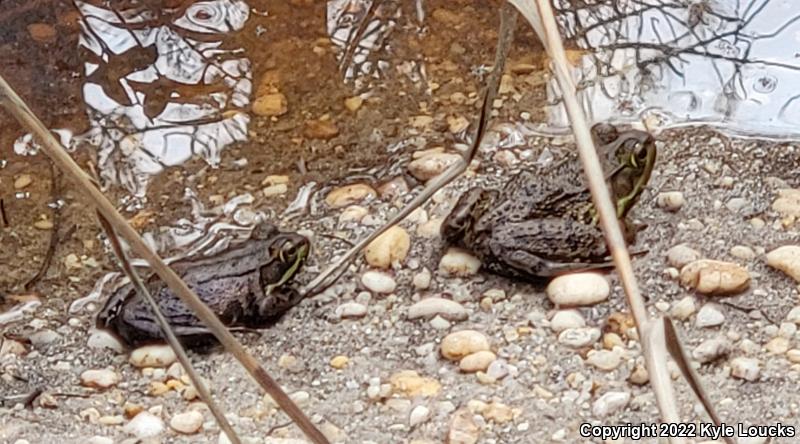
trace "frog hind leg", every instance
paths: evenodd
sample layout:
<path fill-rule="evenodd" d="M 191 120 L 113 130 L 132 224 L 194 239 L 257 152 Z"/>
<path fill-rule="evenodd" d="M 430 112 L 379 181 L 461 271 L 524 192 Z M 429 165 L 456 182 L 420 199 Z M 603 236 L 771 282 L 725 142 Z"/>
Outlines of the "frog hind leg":
<path fill-rule="evenodd" d="M 490 251 L 495 259 L 490 269 L 500 274 L 513 275 L 531 279 L 552 277 L 573 272 L 612 268 L 614 262 L 606 260 L 607 253 L 602 232 L 596 225 L 584 224 L 573 220 L 558 218 L 544 218 L 506 224 L 501 227 L 495 227 L 489 240 Z M 566 258 L 562 260 L 548 259 L 558 254 Z M 496 269 L 503 266 L 510 268 L 505 273 Z M 582 250 L 587 253 L 582 257 L 574 252 Z M 527 247 L 537 245 L 535 251 Z M 568 259 L 571 254 L 576 260 Z"/>

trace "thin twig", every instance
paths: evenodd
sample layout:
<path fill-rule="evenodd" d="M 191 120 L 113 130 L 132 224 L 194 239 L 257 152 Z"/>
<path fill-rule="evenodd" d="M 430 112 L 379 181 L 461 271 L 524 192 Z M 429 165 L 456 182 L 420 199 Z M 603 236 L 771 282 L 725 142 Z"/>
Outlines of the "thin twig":
<path fill-rule="evenodd" d="M 51 200 L 56 204 L 53 206 L 52 217 L 53 218 L 48 247 L 44 258 L 36 274 L 27 281 L 23 287 L 26 290 L 30 290 L 36 282 L 40 280 L 48 270 L 58 244 L 58 233 L 60 218 L 60 211 L 57 202 L 59 191 L 57 172 L 54 163 L 50 162 L 51 182 L 50 188 Z M 63 237 L 68 238 L 71 234 L 68 233 Z"/>
<path fill-rule="evenodd" d="M 233 355 L 260 385 L 298 426 L 314 444 L 330 444 L 327 439 L 288 396 L 252 355 L 248 353 L 213 312 L 208 308 L 180 278 L 144 241 L 119 213 L 111 202 L 94 185 L 86 173 L 79 167 L 42 123 L 12 89 L 2 76 L 0 76 L 0 101 L 13 116 L 25 127 L 33 133 L 42 144 L 44 151 L 73 182 L 89 201 L 108 221 L 117 233 L 124 238 L 136 254 L 146 260 L 154 271 L 167 285 L 195 314 L 216 337 L 226 350 Z"/>
<path fill-rule="evenodd" d="M 492 106 L 504 68 L 507 54 L 511 43 L 516 22 L 516 11 L 506 4 L 501 10 L 501 24 L 492 72 L 489 76 L 484 90 L 481 110 L 472 140 L 470 148 L 462 154 L 462 158 L 427 183 L 424 189 L 401 210 L 385 224 L 360 241 L 345 254 L 317 276 L 302 289 L 302 294 L 307 295 L 318 291 L 334 281 L 343 271 L 345 265 L 349 264 L 362 249 L 387 230 L 400 222 L 426 201 L 440 189 L 449 183 L 463 172 L 474 158 L 487 127 L 491 112 Z"/>

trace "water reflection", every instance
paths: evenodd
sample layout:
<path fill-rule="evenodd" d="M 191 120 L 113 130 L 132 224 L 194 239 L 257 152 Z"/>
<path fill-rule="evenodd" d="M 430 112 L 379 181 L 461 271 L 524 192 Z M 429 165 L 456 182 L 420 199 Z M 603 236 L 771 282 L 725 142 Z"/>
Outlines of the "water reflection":
<path fill-rule="evenodd" d="M 796 137 L 800 130 L 800 106 L 797 102 L 800 70 L 797 54 L 800 47 L 800 18 L 794 2 L 782 0 L 748 0 L 728 1 L 704 0 L 688 2 L 639 1 L 626 2 L 573 1 L 556 0 L 555 4 L 565 33 L 581 48 L 589 50 L 575 71 L 582 101 L 593 120 L 637 120 L 643 117 L 658 117 L 664 127 L 688 122 L 711 124 L 739 134 L 775 137 Z M 560 104 L 557 87 L 551 85 L 548 92 L 552 102 L 550 123 L 560 126 L 568 122 Z"/>
<path fill-rule="evenodd" d="M 220 163 L 220 150 L 236 141 L 246 140 L 249 117 L 243 110 L 249 104 L 252 87 L 251 65 L 241 48 L 225 48 L 222 40 L 225 34 L 242 29 L 249 16 L 249 8 L 243 0 L 209 0 L 172 8 L 158 8 L 134 4 L 119 8 L 109 8 L 105 2 L 75 2 L 82 16 L 81 46 L 88 50 L 85 65 L 86 82 L 83 89 L 92 128 L 84 137 L 97 147 L 100 176 L 105 182 L 123 185 L 136 198 L 143 197 L 150 177 L 167 167 L 182 163 L 197 154 L 214 167 Z"/>

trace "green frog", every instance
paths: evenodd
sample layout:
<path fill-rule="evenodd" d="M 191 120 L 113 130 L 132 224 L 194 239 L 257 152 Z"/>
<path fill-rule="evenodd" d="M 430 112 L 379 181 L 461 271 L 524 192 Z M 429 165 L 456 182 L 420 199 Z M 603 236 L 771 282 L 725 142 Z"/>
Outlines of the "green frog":
<path fill-rule="evenodd" d="M 251 239 L 212 257 L 177 262 L 170 265 L 204 303 L 216 314 L 225 325 L 235 328 L 263 328 L 272 324 L 285 312 L 301 300 L 299 293 L 288 285 L 307 257 L 309 250 L 309 241 L 300 234 L 279 232 L 274 226 L 264 223 L 254 229 Z M 131 346 L 163 339 L 163 335 L 147 302 L 140 298 L 132 284 L 127 284 L 113 293 L 97 316 L 97 327 L 114 331 Z M 213 336 L 192 311 L 155 275 L 151 275 L 144 284 L 159 304 L 160 309 L 173 328 L 177 337 L 187 346 L 213 344 Z"/>
<path fill-rule="evenodd" d="M 546 171 L 522 171 L 511 178 L 502 191 L 473 188 L 461 197 L 442 225 L 442 236 L 449 243 L 459 245 L 473 251 L 481 260 L 484 267 L 492 272 L 510 277 L 537 280 L 571 272 L 610 267 L 609 254 L 577 153 L 571 153 L 565 159 Z M 626 241 L 632 244 L 637 230 L 627 221 L 627 216 L 646 186 L 655 163 L 656 149 L 653 137 L 645 132 L 633 130 L 620 133 L 612 125 L 598 124 L 592 130 L 604 169 L 610 193 L 615 201 L 617 217 L 622 223 Z"/>

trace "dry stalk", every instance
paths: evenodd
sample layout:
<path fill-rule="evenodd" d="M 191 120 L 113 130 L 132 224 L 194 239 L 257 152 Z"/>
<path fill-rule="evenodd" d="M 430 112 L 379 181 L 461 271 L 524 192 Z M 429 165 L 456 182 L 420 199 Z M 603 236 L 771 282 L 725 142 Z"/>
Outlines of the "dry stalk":
<path fill-rule="evenodd" d="M 76 164 L 42 123 L 12 89 L 2 76 L 0 76 L 0 103 L 26 128 L 34 134 L 46 153 L 61 170 L 66 174 L 88 199 L 90 203 L 128 243 L 133 251 L 148 262 L 154 271 L 183 302 L 188 305 L 215 336 L 227 351 L 235 357 L 257 382 L 276 402 L 314 444 L 329 444 L 328 440 L 311 422 L 252 355 L 248 353 L 218 318 L 156 253 L 152 251 L 138 234 L 117 211 L 113 205 L 93 183 L 87 174 Z"/>
<path fill-rule="evenodd" d="M 572 79 L 563 45 L 550 3 L 546 0 L 509 0 L 527 19 L 537 33 L 553 62 L 554 70 L 571 123 L 581 159 L 588 181 L 594 204 L 597 209 L 603 230 L 637 327 L 650 379 L 656 398 L 662 421 L 668 423 L 681 422 L 667 365 L 667 355 L 671 355 L 689 382 L 691 387 L 703 404 L 712 420 L 719 426 L 720 420 L 701 385 L 696 374 L 688 364 L 688 360 L 670 319 L 661 317 L 652 320 L 648 315 L 632 267 L 628 253 L 592 139 L 590 129 L 579 103 L 575 95 L 576 88 Z M 686 439 L 679 437 L 669 437 L 671 443 L 685 443 Z M 732 438 L 725 438 L 726 442 L 732 443 Z"/>

